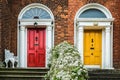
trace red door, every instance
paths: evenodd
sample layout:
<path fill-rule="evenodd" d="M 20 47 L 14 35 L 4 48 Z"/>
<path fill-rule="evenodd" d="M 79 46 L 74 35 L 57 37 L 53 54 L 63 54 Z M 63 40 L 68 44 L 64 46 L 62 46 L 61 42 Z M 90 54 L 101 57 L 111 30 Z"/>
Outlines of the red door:
<path fill-rule="evenodd" d="M 46 38 L 45 40 L 46 35 L 45 28 L 39 28 L 35 29 L 28 29 L 27 34 L 27 57 L 28 55 L 27 60 L 27 66 L 30 67 L 45 67 L 45 55 L 46 51 L 45 44 Z"/>

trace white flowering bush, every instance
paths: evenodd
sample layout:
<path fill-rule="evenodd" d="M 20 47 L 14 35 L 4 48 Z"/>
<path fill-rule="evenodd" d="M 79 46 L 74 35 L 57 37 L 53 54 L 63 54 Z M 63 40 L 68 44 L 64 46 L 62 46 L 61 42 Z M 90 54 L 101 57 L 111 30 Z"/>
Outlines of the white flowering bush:
<path fill-rule="evenodd" d="M 80 55 L 78 51 L 75 47 L 71 45 L 66 42 L 63 42 L 61 43 L 54 48 L 52 50 L 50 54 L 52 54 L 50 59 L 49 63 L 51 63 L 50 70 L 46 76 L 46 80 L 48 78 L 50 80 L 87 80 L 88 76 L 88 72 L 87 71 L 83 66 L 83 65 L 80 60 Z"/>

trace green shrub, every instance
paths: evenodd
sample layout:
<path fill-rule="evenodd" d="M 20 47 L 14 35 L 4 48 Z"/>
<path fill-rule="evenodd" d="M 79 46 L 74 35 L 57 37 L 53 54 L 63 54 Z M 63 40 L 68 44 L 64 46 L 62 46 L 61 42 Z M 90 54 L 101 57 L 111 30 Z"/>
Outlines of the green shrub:
<path fill-rule="evenodd" d="M 75 47 L 71 45 L 66 42 L 63 42 L 61 43 L 54 48 L 53 48 L 51 52 L 50 51 L 51 57 L 49 61 L 50 69 L 50 70 L 46 76 L 46 78 L 49 78 L 51 80 L 86 80 L 88 77 L 88 71 L 86 70 L 81 62 L 80 58 L 80 54 L 77 49 L 76 47 L 75 49 Z"/>

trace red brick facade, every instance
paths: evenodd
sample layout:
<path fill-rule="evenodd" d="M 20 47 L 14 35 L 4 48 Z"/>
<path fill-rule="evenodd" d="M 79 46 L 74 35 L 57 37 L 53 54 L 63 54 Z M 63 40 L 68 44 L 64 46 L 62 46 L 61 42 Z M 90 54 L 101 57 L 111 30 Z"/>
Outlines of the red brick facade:
<path fill-rule="evenodd" d="M 83 6 L 89 3 L 98 3 L 104 6 L 109 9 L 112 14 L 113 18 L 115 18 L 114 24 L 114 28 L 113 35 L 114 35 L 113 42 L 113 63 L 115 68 L 120 68 L 120 33 L 120 0 L 1 0 L 0 7 L 0 60 L 3 60 L 3 52 L 5 48 L 9 49 L 16 54 L 17 54 L 17 24 L 18 16 L 21 10 L 26 6 L 32 3 L 38 3 L 42 4 L 46 6 L 52 11 L 55 18 L 55 35 L 54 39 L 55 41 L 55 45 L 61 42 L 66 40 L 67 41 L 73 44 L 74 44 L 74 19 L 77 11 Z"/>
<path fill-rule="evenodd" d="M 0 3 L 0 23 L 1 21 L 0 26 L 0 60 L 3 60 L 4 56 L 3 57 L 4 53 L 3 53 L 5 48 L 10 49 L 11 49 L 11 29 L 12 31 L 11 26 L 11 22 L 12 18 L 10 12 L 11 12 L 9 8 L 7 3 L 4 1 Z"/>

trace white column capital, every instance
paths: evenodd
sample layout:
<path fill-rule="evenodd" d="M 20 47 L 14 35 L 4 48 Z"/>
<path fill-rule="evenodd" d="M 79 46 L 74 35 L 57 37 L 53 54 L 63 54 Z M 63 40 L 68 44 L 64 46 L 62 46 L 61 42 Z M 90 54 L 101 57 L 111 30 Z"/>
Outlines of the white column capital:
<path fill-rule="evenodd" d="M 83 32 L 84 30 L 83 26 L 77 26 L 77 28 L 79 32 Z"/>
<path fill-rule="evenodd" d="M 52 31 L 52 27 L 54 26 L 51 25 L 47 27 L 48 32 L 49 31 Z"/>
<path fill-rule="evenodd" d="M 24 26 L 20 26 L 20 31 L 24 31 L 25 29 L 25 27 Z"/>
<path fill-rule="evenodd" d="M 105 31 L 106 33 L 111 31 L 111 27 L 109 26 L 108 25 L 105 29 Z"/>

